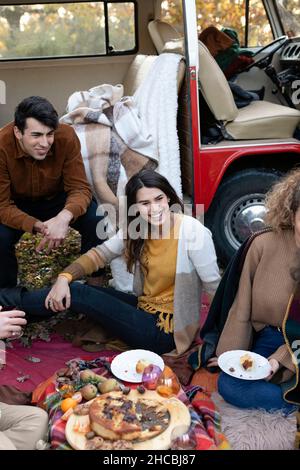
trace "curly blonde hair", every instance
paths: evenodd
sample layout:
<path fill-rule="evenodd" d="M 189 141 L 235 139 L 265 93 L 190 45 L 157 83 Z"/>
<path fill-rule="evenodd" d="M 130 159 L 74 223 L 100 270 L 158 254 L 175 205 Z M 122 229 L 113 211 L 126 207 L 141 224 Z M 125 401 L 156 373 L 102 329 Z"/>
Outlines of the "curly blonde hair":
<path fill-rule="evenodd" d="M 273 187 L 267 194 L 265 203 L 267 211 L 265 218 L 265 222 L 276 232 L 286 229 L 292 229 L 294 226 L 294 220 L 295 214 L 300 205 L 300 168 L 291 171 L 277 183 Z"/>

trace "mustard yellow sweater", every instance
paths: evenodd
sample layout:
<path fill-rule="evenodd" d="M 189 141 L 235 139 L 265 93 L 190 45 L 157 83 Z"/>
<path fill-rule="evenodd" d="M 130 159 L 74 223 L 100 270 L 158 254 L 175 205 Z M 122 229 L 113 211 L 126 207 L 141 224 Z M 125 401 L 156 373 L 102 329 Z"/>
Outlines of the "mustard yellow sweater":
<path fill-rule="evenodd" d="M 174 235 L 174 229 L 170 234 L 170 239 L 152 239 L 146 240 L 141 260 L 141 267 L 143 272 L 144 278 L 143 294 L 139 296 L 138 307 L 150 313 L 159 313 L 159 319 L 157 326 L 164 329 L 165 333 L 173 332 L 174 293 L 176 270 L 178 239 Z"/>

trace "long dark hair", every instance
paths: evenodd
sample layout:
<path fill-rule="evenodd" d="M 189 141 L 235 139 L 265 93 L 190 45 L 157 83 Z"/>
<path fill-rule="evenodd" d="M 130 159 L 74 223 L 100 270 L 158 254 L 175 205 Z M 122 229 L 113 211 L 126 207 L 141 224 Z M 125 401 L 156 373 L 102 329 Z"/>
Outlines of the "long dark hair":
<path fill-rule="evenodd" d="M 128 272 L 132 272 L 134 264 L 138 261 L 140 261 L 142 251 L 144 243 L 144 239 L 142 236 L 136 239 L 134 239 L 130 236 L 129 229 L 131 223 L 136 219 L 139 214 L 132 214 L 129 209 L 136 204 L 136 197 L 138 190 L 144 187 L 149 188 L 156 188 L 162 191 L 168 198 L 170 207 L 174 206 L 182 212 L 183 212 L 183 202 L 178 196 L 176 192 L 165 177 L 158 173 L 152 170 L 145 169 L 132 176 L 125 186 L 125 193 L 127 200 L 127 233 L 125 254 Z"/>

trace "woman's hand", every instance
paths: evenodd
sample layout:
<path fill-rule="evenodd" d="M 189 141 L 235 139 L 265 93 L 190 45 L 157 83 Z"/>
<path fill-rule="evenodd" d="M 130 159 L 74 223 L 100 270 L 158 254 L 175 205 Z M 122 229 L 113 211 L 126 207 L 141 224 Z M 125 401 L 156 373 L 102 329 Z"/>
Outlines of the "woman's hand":
<path fill-rule="evenodd" d="M 53 312 L 57 312 L 65 310 L 69 308 L 71 303 L 71 298 L 69 284 L 67 278 L 59 275 L 56 281 L 51 290 L 47 296 L 45 302 L 45 307 L 52 310 Z"/>
<path fill-rule="evenodd" d="M 22 330 L 22 326 L 26 325 L 27 322 L 25 318 L 25 311 L 15 310 L 5 311 L 1 312 L 3 306 L 0 306 L 0 339 L 3 339 L 11 337 L 15 334 L 15 335 L 19 335 Z"/>
<path fill-rule="evenodd" d="M 269 375 L 265 380 L 268 381 L 271 379 L 278 370 L 280 366 L 279 362 L 276 359 L 272 358 L 268 360 L 271 367 L 271 371 Z"/>

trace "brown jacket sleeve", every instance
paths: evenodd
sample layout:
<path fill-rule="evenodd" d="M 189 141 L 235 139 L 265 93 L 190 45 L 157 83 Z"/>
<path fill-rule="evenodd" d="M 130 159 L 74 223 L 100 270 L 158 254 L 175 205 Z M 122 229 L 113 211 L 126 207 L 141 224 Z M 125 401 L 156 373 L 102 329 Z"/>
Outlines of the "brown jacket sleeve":
<path fill-rule="evenodd" d="M 292 357 L 290 353 L 286 344 L 284 344 L 278 348 L 269 358 L 269 359 L 273 358 L 277 360 L 281 366 L 283 366 L 293 372 L 297 371 L 296 370 L 295 366 L 293 363 Z"/>
<path fill-rule="evenodd" d="M 254 240 L 250 247 L 245 260 L 236 297 L 230 310 L 224 328 L 220 337 L 216 352 L 218 356 L 224 352 L 234 349 L 242 349 L 249 350 L 251 347 L 253 330 L 251 321 L 252 301 L 252 285 L 254 276 L 261 257 L 261 254 Z"/>
<path fill-rule="evenodd" d="M 17 208 L 14 202 L 11 197 L 10 184 L 10 178 L 8 173 L 8 169 L 6 163 L 6 155 L 0 151 L 0 222 L 3 224 L 15 229 L 22 230 L 26 232 L 33 232 L 33 227 L 37 219 L 29 215 Z"/>
<path fill-rule="evenodd" d="M 65 209 L 68 209 L 73 215 L 73 221 L 85 213 L 92 199 L 92 194 L 90 186 L 87 180 L 80 148 L 80 142 L 74 130 L 70 125 L 67 133 L 68 137 L 65 148 L 66 156 L 63 171 L 64 189 L 67 194 L 67 199 L 65 205 Z"/>

